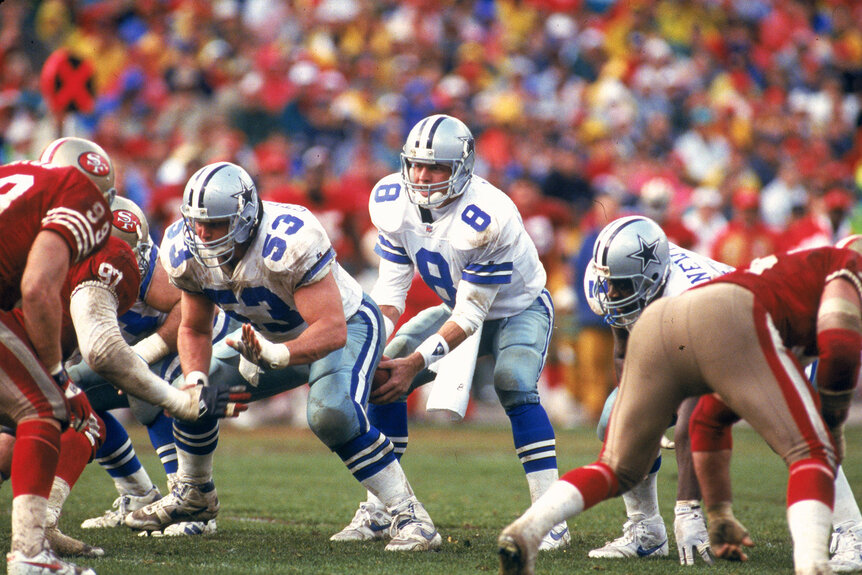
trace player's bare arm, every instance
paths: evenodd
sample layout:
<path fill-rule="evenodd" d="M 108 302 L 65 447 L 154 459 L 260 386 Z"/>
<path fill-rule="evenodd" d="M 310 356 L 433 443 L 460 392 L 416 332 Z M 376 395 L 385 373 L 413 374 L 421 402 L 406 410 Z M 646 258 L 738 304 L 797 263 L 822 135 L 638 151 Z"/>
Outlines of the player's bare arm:
<path fill-rule="evenodd" d="M 38 234 L 29 253 L 27 263 L 21 280 L 22 306 L 25 327 L 29 338 L 46 368 L 51 369 L 62 362 L 62 354 L 59 336 L 62 319 L 62 306 L 59 295 L 69 267 L 70 250 L 63 238 L 53 231 L 45 230 Z"/>
<path fill-rule="evenodd" d="M 212 351 L 212 327 L 215 310 L 215 306 L 211 301 L 201 294 L 183 292 L 181 299 L 181 321 L 178 329 L 177 346 L 184 373 L 188 374 L 195 371 L 203 373 L 208 373 Z"/>

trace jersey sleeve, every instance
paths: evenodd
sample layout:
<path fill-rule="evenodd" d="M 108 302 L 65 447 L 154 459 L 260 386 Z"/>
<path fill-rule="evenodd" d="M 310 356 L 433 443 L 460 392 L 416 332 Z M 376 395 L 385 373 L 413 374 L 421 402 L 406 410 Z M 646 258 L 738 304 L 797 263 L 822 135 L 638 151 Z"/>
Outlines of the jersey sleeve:
<path fill-rule="evenodd" d="M 167 228 L 159 250 L 159 260 L 167 272 L 170 282 L 181 290 L 192 293 L 202 293 L 201 287 L 196 278 L 191 263 L 194 258 L 183 242 L 183 220 L 179 219 Z"/>
<path fill-rule="evenodd" d="M 130 309 L 137 299 L 140 282 L 140 278 L 136 258 L 127 244 L 118 238 L 110 237 L 105 247 L 82 262 L 76 264 L 70 269 L 69 278 L 73 290 L 83 286 L 95 286 L 104 288 L 113 294 L 118 303 L 117 314 L 121 315 Z"/>
<path fill-rule="evenodd" d="M 273 273 L 280 275 L 294 290 L 317 282 L 324 278 L 329 272 L 336 260 L 336 253 L 323 227 L 310 211 L 297 207 L 288 211 L 283 212 L 272 219 L 266 230 L 267 236 L 263 244 L 263 256 L 266 267 Z"/>
<path fill-rule="evenodd" d="M 111 225 L 111 211 L 104 197 L 87 177 L 74 168 L 56 172 L 57 176 L 55 182 L 49 184 L 55 187 L 56 192 L 50 196 L 49 204 L 42 220 L 42 229 L 52 230 L 62 236 L 69 246 L 73 262 L 80 262 L 104 246 L 110 233 Z"/>

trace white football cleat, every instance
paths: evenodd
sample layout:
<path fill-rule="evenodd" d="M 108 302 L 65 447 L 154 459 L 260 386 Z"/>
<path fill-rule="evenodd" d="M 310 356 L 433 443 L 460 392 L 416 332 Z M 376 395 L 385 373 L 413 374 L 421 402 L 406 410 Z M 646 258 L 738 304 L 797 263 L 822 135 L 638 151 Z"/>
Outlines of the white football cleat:
<path fill-rule="evenodd" d="M 167 527 L 162 531 L 141 531 L 138 535 L 142 537 L 165 537 L 184 536 L 207 535 L 215 534 L 217 531 L 216 519 L 212 519 L 205 522 L 184 522 L 173 524 Z"/>
<path fill-rule="evenodd" d="M 81 528 L 85 529 L 102 528 L 111 528 L 123 526 L 126 515 L 160 499 L 162 496 L 158 488 L 154 484 L 151 489 L 146 494 L 138 495 L 124 494 L 117 498 L 112 505 L 112 509 L 107 510 L 101 516 L 87 519 L 81 524 Z"/>
<path fill-rule="evenodd" d="M 834 573 L 845 573 L 862 571 L 862 524 L 856 524 L 849 527 L 837 527 L 832 535 L 830 543 L 830 551 L 833 555 L 829 562 Z"/>
<path fill-rule="evenodd" d="M 52 550 L 44 550 L 32 557 L 27 557 L 18 551 L 7 553 L 7 575 L 96 575 L 94 570 L 60 560 Z"/>
<path fill-rule="evenodd" d="M 392 517 L 384 507 L 370 502 L 363 502 L 348 525 L 339 532 L 330 537 L 330 541 L 367 541 L 388 538 Z"/>
<path fill-rule="evenodd" d="M 681 565 L 694 565 L 698 555 L 708 564 L 713 564 L 708 532 L 700 505 L 676 503 L 675 510 L 674 531 Z"/>
<path fill-rule="evenodd" d="M 660 514 L 649 518 L 634 522 L 630 520 L 623 525 L 623 535 L 615 540 L 606 543 L 603 547 L 591 550 L 588 555 L 592 558 L 638 558 L 659 557 L 668 556 L 668 540 L 665 526 Z"/>
<path fill-rule="evenodd" d="M 424 506 L 413 497 L 411 497 L 394 509 L 392 514 L 393 518 L 390 527 L 391 540 L 384 549 L 387 551 L 425 551 L 439 548 L 442 543 L 442 537 L 438 532 Z"/>
<path fill-rule="evenodd" d="M 571 535 L 567 526 L 566 522 L 561 522 L 552 528 L 550 532 L 544 536 L 538 547 L 538 551 L 549 551 L 566 548 L 571 542 Z"/>
<path fill-rule="evenodd" d="M 125 519 L 126 525 L 134 529 L 150 531 L 162 531 L 170 525 L 183 522 L 208 521 L 218 516 L 219 502 L 213 481 L 209 481 L 202 484 L 197 484 L 178 482 L 170 494 L 155 502 L 145 506 L 129 514 Z"/>

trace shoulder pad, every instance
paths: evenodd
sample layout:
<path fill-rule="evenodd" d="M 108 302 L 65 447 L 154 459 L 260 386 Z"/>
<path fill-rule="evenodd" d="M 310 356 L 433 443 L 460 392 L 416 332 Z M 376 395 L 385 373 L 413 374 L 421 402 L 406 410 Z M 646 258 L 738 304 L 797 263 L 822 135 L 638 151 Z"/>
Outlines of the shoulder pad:
<path fill-rule="evenodd" d="M 452 228 L 452 243 L 455 248 L 461 250 L 468 250 L 477 249 L 493 243 L 503 234 L 505 229 L 518 220 L 517 211 L 510 199 L 504 193 L 490 185 L 477 186 L 474 177 L 474 183 L 455 206 L 457 210 Z"/>
<path fill-rule="evenodd" d="M 177 279 L 189 273 L 189 262 L 194 258 L 185 245 L 184 241 L 183 220 L 179 219 L 172 224 L 166 229 L 159 251 L 159 257 L 162 264 L 171 279 Z"/>
<path fill-rule="evenodd" d="M 380 180 L 372 189 L 369 199 L 369 212 L 372 222 L 379 230 L 389 233 L 397 231 L 401 226 L 405 218 L 405 211 L 410 204 L 400 173 L 393 173 Z"/>
<path fill-rule="evenodd" d="M 282 272 L 303 269 L 306 265 L 306 261 L 310 256 L 313 260 L 330 250 L 331 242 L 322 225 L 312 212 L 302 206 L 286 204 L 273 205 L 271 212 L 267 212 L 261 226 L 262 236 L 256 249 L 262 259 L 266 268 L 274 272 Z"/>

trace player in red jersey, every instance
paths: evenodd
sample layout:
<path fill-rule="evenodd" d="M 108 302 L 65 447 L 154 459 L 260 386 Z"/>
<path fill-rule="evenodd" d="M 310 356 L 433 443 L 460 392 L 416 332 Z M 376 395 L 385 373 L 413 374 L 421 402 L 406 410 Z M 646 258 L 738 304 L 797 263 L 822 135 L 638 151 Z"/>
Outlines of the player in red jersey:
<path fill-rule="evenodd" d="M 17 429 L 17 447 L 13 455 L 11 475 L 13 488 L 11 550 L 7 557 L 7 572 L 11 574 L 44 573 L 80 573 L 80 569 L 60 561 L 45 547 L 44 526 L 48 496 L 59 456 L 60 433 L 69 423 L 84 424 L 91 411 L 84 395 L 70 391 L 71 398 L 65 397 L 66 377 L 61 363 L 60 328 L 62 317 L 61 289 L 70 265 L 81 261 L 104 246 L 108 239 L 111 226 L 109 203 L 115 192 L 113 166 L 104 151 L 94 143 L 76 138 L 64 138 L 50 144 L 43 154 L 42 163 L 20 162 L 0 167 L 0 227 L 5 231 L 0 246 L 0 310 L 9 311 L 20 301 L 20 323 L 7 313 L 0 320 L 0 421 Z"/>
<path fill-rule="evenodd" d="M 533 569 L 541 536 L 553 525 L 630 488 L 646 474 L 663 432 L 683 398 L 715 392 L 765 439 L 789 466 L 787 498 L 788 521 L 794 545 L 794 564 L 797 575 L 829 573 L 827 541 L 831 530 L 835 469 L 840 461 L 843 424 L 859 370 L 862 347 L 862 256 L 851 250 L 828 247 L 759 258 L 747 268 L 726 274 L 676 297 L 660 299 L 646 309 L 632 331 L 618 396 L 598 462 L 565 473 L 527 512 L 503 531 L 498 541 L 502 574 L 530 574 Z M 713 549 L 742 544 L 746 535 L 727 505 L 707 508 L 711 533 L 721 534 L 722 539 L 711 541 Z M 809 384 L 802 366 L 806 357 L 819 359 L 816 393 Z"/>

